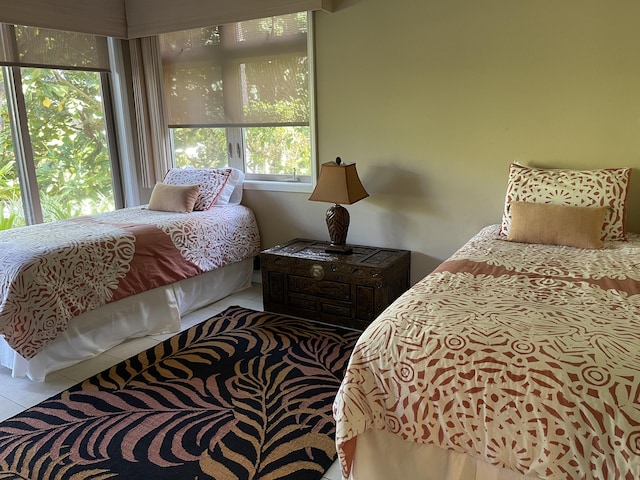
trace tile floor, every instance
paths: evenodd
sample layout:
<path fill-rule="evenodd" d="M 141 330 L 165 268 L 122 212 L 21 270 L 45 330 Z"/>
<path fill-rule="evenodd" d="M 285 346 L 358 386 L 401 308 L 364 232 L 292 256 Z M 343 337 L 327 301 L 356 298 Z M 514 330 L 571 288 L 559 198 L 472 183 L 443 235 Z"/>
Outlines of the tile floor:
<path fill-rule="evenodd" d="M 83 362 L 77 365 L 49 374 L 44 382 L 35 382 L 25 379 L 12 378 L 8 369 L 0 366 L 0 421 L 10 417 L 83 380 L 166 339 L 172 335 L 156 335 L 128 341 L 92 359 Z M 185 316 L 182 323 L 183 329 L 205 320 L 219 313 L 230 306 L 237 305 L 257 310 L 262 310 L 262 286 L 255 283 L 252 287 L 225 298 L 210 306 Z M 326 473 L 322 480 L 342 480 L 338 464 L 334 463 Z"/>

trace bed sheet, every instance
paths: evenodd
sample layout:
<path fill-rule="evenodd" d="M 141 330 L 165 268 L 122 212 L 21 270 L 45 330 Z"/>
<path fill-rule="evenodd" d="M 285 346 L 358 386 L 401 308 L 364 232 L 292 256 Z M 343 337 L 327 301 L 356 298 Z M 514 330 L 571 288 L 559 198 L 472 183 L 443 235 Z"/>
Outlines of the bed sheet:
<path fill-rule="evenodd" d="M 388 432 L 404 440 L 465 454 L 482 462 L 536 478 L 617 478 L 631 480 L 640 476 L 640 236 L 630 234 L 627 242 L 606 242 L 604 250 L 585 250 L 559 246 L 528 245 L 505 241 L 496 225 L 483 229 L 434 272 L 416 284 L 376 319 L 359 339 L 334 404 L 338 453 L 345 478 L 349 477 L 359 435 L 372 430 Z"/>

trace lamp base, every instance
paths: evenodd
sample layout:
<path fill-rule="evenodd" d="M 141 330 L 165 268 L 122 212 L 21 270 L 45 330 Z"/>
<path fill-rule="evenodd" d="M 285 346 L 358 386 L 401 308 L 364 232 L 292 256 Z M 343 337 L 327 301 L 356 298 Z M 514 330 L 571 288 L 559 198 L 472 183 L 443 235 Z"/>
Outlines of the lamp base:
<path fill-rule="evenodd" d="M 329 232 L 331 243 L 325 250 L 326 252 L 344 254 L 348 254 L 352 253 L 352 248 L 346 245 L 346 241 L 350 218 L 348 211 L 339 204 L 335 204 L 326 211 L 326 222 Z"/>
<path fill-rule="evenodd" d="M 353 249 L 351 246 L 345 245 L 335 245 L 331 244 L 325 248 L 325 252 L 330 253 L 345 254 L 349 254 L 353 253 Z"/>

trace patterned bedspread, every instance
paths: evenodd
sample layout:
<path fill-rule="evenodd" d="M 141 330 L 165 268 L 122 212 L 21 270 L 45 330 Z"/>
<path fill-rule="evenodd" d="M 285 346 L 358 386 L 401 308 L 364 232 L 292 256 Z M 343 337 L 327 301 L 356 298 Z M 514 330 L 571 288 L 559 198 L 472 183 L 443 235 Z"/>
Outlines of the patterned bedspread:
<path fill-rule="evenodd" d="M 244 206 L 236 205 L 183 214 L 148 210 L 143 207 L 129 208 L 106 213 L 4 231 L 0 231 L 0 332 L 11 347 L 28 360 L 63 330 L 71 318 L 114 301 L 255 256 L 259 253 L 260 240 L 254 213 Z"/>
<path fill-rule="evenodd" d="M 440 267 L 410 289 L 375 320 L 359 339 L 333 407 L 337 425 L 336 439 L 344 476 L 348 478 L 358 435 L 372 429 L 388 431 L 410 441 L 434 445 L 470 455 L 485 462 L 544 479 L 640 479 L 640 236 L 631 234 L 628 242 L 607 242 L 604 250 L 584 250 L 567 247 L 509 243 L 498 236 L 499 226 L 486 227 Z"/>

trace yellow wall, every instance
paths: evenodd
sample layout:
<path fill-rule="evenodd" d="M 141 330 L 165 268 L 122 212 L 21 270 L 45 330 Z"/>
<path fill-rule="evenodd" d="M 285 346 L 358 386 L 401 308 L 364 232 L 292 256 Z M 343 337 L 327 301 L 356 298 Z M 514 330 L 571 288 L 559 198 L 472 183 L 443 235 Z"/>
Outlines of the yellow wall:
<path fill-rule="evenodd" d="M 318 146 L 320 163 L 339 157 L 357 164 L 358 172 L 371 197 L 347 207 L 352 216 L 348 242 L 411 249 L 413 283 L 428 273 L 483 226 L 500 222 L 509 163 L 516 160 L 534 166 L 575 168 L 634 167 L 627 228 L 640 233 L 640 3 L 636 0 L 544 0 L 526 1 L 500 0 L 350 0 L 338 2 L 336 12 L 316 15 Z M 245 191 L 245 201 L 257 214 L 264 248 L 297 236 L 328 239 L 324 216 L 327 204 L 307 201 L 308 194 Z"/>

